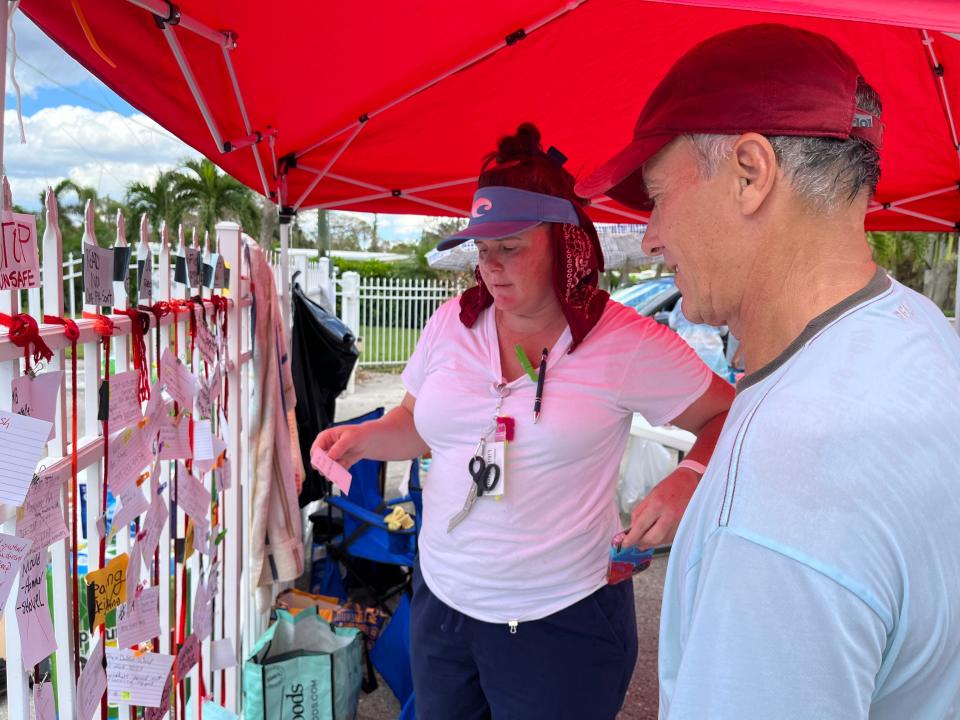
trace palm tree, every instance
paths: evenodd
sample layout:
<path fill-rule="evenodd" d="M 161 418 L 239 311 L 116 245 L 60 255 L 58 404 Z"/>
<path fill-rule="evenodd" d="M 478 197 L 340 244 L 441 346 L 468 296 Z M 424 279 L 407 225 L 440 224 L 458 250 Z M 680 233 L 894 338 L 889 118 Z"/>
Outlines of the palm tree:
<path fill-rule="evenodd" d="M 232 177 L 221 172 L 210 160 L 205 158 L 198 160 L 189 160 L 184 162 L 180 169 L 175 175 L 174 182 L 177 194 L 189 208 L 196 213 L 199 226 L 207 230 L 213 235 L 215 223 L 222 219 L 232 219 L 240 222 L 250 234 L 256 235 L 259 228 L 259 212 L 252 191 Z"/>
<path fill-rule="evenodd" d="M 126 195 L 126 201 L 134 220 L 138 219 L 142 214 L 146 214 L 151 226 L 156 231 L 164 220 L 169 227 L 175 228 L 180 222 L 187 207 L 186 199 L 178 193 L 179 174 L 172 171 L 161 172 L 154 185 L 138 182 L 129 185 Z"/>

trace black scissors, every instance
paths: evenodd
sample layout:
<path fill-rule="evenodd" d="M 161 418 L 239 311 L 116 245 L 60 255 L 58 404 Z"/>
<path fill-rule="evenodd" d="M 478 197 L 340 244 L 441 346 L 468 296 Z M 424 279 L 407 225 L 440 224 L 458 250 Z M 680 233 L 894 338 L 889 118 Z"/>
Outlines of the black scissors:
<path fill-rule="evenodd" d="M 501 467 L 495 463 L 487 463 L 484 459 L 481 454 L 476 454 L 471 459 L 468 466 L 468 470 L 476 486 L 476 495 L 481 496 L 494 490 L 497 486 L 499 482 L 501 474 Z"/>

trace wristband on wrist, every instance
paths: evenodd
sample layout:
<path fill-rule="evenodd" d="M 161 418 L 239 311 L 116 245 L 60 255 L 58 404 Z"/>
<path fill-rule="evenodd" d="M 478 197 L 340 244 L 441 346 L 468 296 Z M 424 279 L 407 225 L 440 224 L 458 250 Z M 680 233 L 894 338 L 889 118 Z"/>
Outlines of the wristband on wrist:
<path fill-rule="evenodd" d="M 705 472 L 706 468 L 703 464 L 697 462 L 690 459 L 685 459 L 679 463 L 677 467 L 689 469 L 702 476 Z"/>

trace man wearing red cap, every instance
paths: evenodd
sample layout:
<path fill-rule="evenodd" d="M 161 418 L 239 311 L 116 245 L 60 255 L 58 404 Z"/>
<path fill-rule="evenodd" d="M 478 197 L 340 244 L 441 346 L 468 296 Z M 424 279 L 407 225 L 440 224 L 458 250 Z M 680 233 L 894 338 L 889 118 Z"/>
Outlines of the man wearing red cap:
<path fill-rule="evenodd" d="M 960 340 L 935 305 L 890 278 L 874 264 L 863 230 L 866 208 L 880 177 L 881 100 L 845 53 L 826 37 L 780 25 L 757 25 L 728 32 L 703 42 L 680 59 L 652 93 L 639 118 L 632 143 L 576 188 L 585 198 L 603 194 L 652 213 L 643 248 L 675 270 L 689 320 L 728 325 L 741 340 L 747 370 L 708 468 L 678 529 L 667 573 L 660 633 L 661 718 L 942 718 L 960 715 L 960 536 Z"/>

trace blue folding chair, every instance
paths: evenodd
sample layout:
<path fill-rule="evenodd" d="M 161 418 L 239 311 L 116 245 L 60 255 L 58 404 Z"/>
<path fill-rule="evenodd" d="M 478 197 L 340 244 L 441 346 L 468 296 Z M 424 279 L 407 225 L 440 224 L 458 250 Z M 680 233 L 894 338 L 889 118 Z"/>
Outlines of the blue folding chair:
<path fill-rule="evenodd" d="M 384 462 L 364 459 L 357 462 L 349 469 L 352 477 L 350 491 L 346 497 L 333 495 L 326 499 L 329 505 L 340 510 L 343 517 L 343 533 L 328 544 L 328 555 L 344 564 L 353 579 L 358 581 L 384 611 L 390 613 L 386 601 L 408 586 L 417 550 L 416 543 L 420 520 L 420 506 L 419 463 L 415 460 L 411 463 L 409 495 L 387 501 L 383 498 L 386 466 Z M 406 568 L 405 579 L 378 593 L 358 569 L 356 559 Z M 390 530 L 384 518 L 396 504 L 412 502 L 416 509 L 414 528 Z M 340 424 L 358 424 L 383 417 L 383 407 L 371 412 Z"/>
<path fill-rule="evenodd" d="M 410 646 L 410 598 L 408 593 L 403 593 L 396 609 L 392 617 L 371 651 L 370 656 L 373 665 L 394 693 L 403 709 L 399 718 L 415 718 L 413 711 L 413 685 Z"/>

